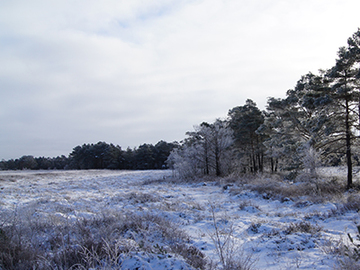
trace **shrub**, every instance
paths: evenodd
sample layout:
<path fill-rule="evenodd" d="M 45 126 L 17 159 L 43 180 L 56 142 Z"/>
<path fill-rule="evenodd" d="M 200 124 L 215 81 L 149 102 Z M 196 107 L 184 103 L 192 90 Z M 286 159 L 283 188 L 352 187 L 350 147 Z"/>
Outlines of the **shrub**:
<path fill-rule="evenodd" d="M 342 238 L 334 241 L 334 239 L 326 240 L 322 248 L 325 253 L 337 256 L 338 267 L 334 269 L 352 270 L 356 270 L 360 269 L 360 226 L 357 226 L 358 233 L 353 237 L 348 232 L 347 237 L 348 241 Z"/>
<path fill-rule="evenodd" d="M 355 239 L 348 233 L 347 235 L 350 241 L 349 245 L 345 245 L 345 255 L 355 261 L 360 261 L 360 226 L 357 226 L 358 233 L 355 238 Z"/>
<path fill-rule="evenodd" d="M 319 233 L 322 229 L 323 228 L 317 225 L 314 225 L 307 221 L 300 221 L 302 222 L 295 223 L 291 223 L 285 228 L 284 232 L 287 234 L 295 233 L 297 232 L 304 233 L 308 233 L 312 235 Z"/>

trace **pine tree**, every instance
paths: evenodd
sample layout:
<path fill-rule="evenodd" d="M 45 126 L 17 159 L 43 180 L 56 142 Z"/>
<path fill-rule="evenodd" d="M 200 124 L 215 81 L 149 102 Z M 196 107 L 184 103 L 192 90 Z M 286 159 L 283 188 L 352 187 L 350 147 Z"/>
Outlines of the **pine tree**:
<path fill-rule="evenodd" d="M 340 113 L 337 114 L 336 121 L 341 128 L 340 133 L 345 143 L 346 162 L 348 170 L 347 177 L 347 187 L 348 189 L 352 187 L 352 144 L 355 137 L 353 132 L 354 128 L 358 128 L 359 110 L 359 97 L 360 99 L 359 91 L 356 91 L 358 87 L 358 80 L 357 76 L 359 72 L 359 69 L 355 67 L 358 56 L 349 48 L 341 47 L 338 53 L 338 58 L 334 67 L 329 70 L 327 76 L 331 79 L 332 89 L 331 97 L 334 105 L 338 108 Z"/>
<path fill-rule="evenodd" d="M 244 172 L 248 171 L 255 173 L 259 171 L 262 172 L 264 165 L 264 153 L 265 149 L 263 145 L 263 136 L 257 132 L 258 128 L 264 123 L 264 114 L 257 108 L 256 103 L 249 99 L 248 99 L 244 106 L 239 106 L 234 108 L 229 111 L 229 125 L 232 129 L 234 133 L 235 145 L 240 160 L 243 167 Z"/>
<path fill-rule="evenodd" d="M 309 152 L 325 154 L 325 146 L 329 143 L 327 137 L 327 131 L 331 123 L 328 117 L 329 111 L 328 105 L 332 102 L 329 96 L 330 89 L 328 83 L 322 75 L 316 75 L 309 73 L 301 77 L 297 83 L 295 88 L 287 91 L 287 97 L 284 99 L 269 98 L 267 107 L 266 118 L 263 125 L 259 128 L 258 132 L 269 135 L 264 143 L 267 147 L 267 155 L 269 155 L 272 161 L 272 171 L 274 160 L 281 161 L 282 168 L 288 170 L 296 170 L 304 168 L 304 158 L 308 158 Z M 310 171 L 314 174 L 315 167 L 310 167 Z"/>

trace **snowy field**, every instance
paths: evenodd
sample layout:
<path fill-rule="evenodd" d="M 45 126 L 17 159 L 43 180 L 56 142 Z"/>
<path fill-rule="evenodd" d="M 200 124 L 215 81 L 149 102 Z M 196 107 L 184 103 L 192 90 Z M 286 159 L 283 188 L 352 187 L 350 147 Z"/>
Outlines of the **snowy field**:
<path fill-rule="evenodd" d="M 21 241 L 30 233 L 29 245 L 34 248 L 45 251 L 55 258 L 55 253 L 74 245 L 76 236 L 58 234 L 56 238 L 63 238 L 54 244 L 55 232 L 50 228 L 66 224 L 70 228 L 82 222 L 85 233 L 94 234 L 95 220 L 104 222 L 105 217 L 117 217 L 122 219 L 122 224 L 128 224 L 120 228 L 111 223 L 113 239 L 107 235 L 106 241 L 100 236 L 115 254 L 108 251 L 119 263 L 121 269 L 193 269 L 197 267 L 208 269 L 221 269 L 221 255 L 243 264 L 251 269 L 338 269 L 341 264 L 346 265 L 346 257 L 342 258 L 338 251 L 343 243 L 348 243 L 348 232 L 355 238 L 360 220 L 359 212 L 352 209 L 348 210 L 343 207 L 344 198 L 336 198 L 316 203 L 302 196 L 298 200 L 270 198 L 264 193 L 255 192 L 236 182 L 227 186 L 226 181 L 203 181 L 196 183 L 177 183 L 172 177 L 172 171 L 124 171 L 91 170 L 87 171 L 0 171 L 0 223 L 3 228 L 12 227 L 19 231 L 18 224 L 24 224 Z M 96 254 L 89 247 L 81 251 L 88 256 Z M 46 259 L 38 260 L 39 267 L 46 264 Z M 195 258 L 199 259 L 199 265 L 189 263 Z M 130 226 L 128 219 L 132 219 L 134 224 L 143 224 Z M 104 266 L 98 269 L 111 269 Z M 4 232 L 0 230 L 0 238 Z M 117 248 L 122 252 L 114 252 Z M 140 218 L 135 223 L 135 217 Z"/>

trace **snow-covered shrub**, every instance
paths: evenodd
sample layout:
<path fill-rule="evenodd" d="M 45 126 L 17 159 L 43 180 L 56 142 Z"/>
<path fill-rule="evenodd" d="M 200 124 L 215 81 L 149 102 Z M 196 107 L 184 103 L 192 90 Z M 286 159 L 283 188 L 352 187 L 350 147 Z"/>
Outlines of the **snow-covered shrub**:
<path fill-rule="evenodd" d="M 320 164 L 320 156 L 318 152 L 312 147 L 308 144 L 305 144 L 303 147 L 302 155 L 302 159 L 301 159 L 304 169 L 309 173 L 311 177 L 316 177 L 317 175 L 316 170 L 317 168 Z"/>
<path fill-rule="evenodd" d="M 132 192 L 129 194 L 127 194 L 126 199 L 133 203 L 141 203 L 141 204 L 149 202 L 156 202 L 160 200 L 160 198 L 155 195 L 147 193 L 137 192 Z"/>
<path fill-rule="evenodd" d="M 344 210 L 351 211 L 359 211 L 360 207 L 360 194 L 350 194 L 347 198 L 346 202 L 343 206 Z"/>
<path fill-rule="evenodd" d="M 315 225 L 307 221 L 300 221 L 302 222 L 295 223 L 291 223 L 286 227 L 284 231 L 286 234 L 290 234 L 299 232 L 302 233 L 308 233 L 312 235 L 318 234 L 322 229 L 323 228 L 319 226 L 315 224 Z"/>
<path fill-rule="evenodd" d="M 248 229 L 248 231 L 249 231 L 256 234 L 257 233 L 259 232 L 259 228 L 260 228 L 262 224 L 259 222 L 252 222 Z"/>
<path fill-rule="evenodd" d="M 335 269 L 342 270 L 356 270 L 360 269 L 360 226 L 357 226 L 358 233 L 354 237 L 348 232 L 347 237 L 343 238 L 339 238 L 338 240 L 330 239 L 325 239 L 321 247 L 324 252 L 333 256 L 336 256 L 338 265 Z"/>
<path fill-rule="evenodd" d="M 181 244 L 176 244 L 172 245 L 171 250 L 176 254 L 178 254 L 185 258 L 185 261 L 192 266 L 197 269 L 206 269 L 207 261 L 204 254 L 197 248 L 188 244 L 183 243 Z"/>
<path fill-rule="evenodd" d="M 261 211 L 260 207 L 252 201 L 250 200 L 244 200 L 240 203 L 239 208 L 241 210 L 242 210 L 250 212 L 257 212 Z"/>
<path fill-rule="evenodd" d="M 350 244 L 345 246 L 346 251 L 345 255 L 356 261 L 360 261 L 360 226 L 357 226 L 358 233 L 357 234 L 355 237 L 352 237 L 350 233 L 347 234 L 350 241 Z"/>
<path fill-rule="evenodd" d="M 351 194 L 346 197 L 342 198 L 343 202 L 336 204 L 336 207 L 323 214 L 323 217 L 326 218 L 337 217 L 343 215 L 348 212 L 354 212 L 352 211 L 358 212 L 360 208 L 360 194 Z"/>

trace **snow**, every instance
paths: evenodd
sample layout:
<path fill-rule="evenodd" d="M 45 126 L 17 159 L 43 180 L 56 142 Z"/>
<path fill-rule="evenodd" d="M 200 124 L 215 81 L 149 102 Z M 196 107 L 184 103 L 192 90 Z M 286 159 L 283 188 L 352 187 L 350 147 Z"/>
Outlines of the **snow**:
<path fill-rule="evenodd" d="M 60 222 L 83 219 L 88 219 L 108 213 L 153 213 L 173 222 L 189 236 L 191 244 L 203 253 L 210 262 L 219 263 L 214 240 L 214 223 L 224 232 L 232 230 L 231 239 L 235 246 L 236 251 L 244 257 L 248 256 L 255 262 L 254 269 L 332 269 L 338 264 L 338 257 L 331 252 L 331 242 L 335 245 L 342 239 L 346 242 L 348 232 L 355 237 L 360 220 L 359 213 L 350 210 L 336 215 L 327 215 L 337 209 L 337 201 L 314 204 L 306 199 L 296 202 L 289 200 L 276 200 L 249 190 L 242 190 L 241 186 L 231 185 L 225 189 L 218 182 L 176 183 L 172 179 L 172 171 L 128 171 L 89 170 L 85 171 L 0 171 L 0 204 L 1 224 L 5 224 L 13 212 L 24 213 L 33 218 L 47 218 Z M 162 251 L 160 246 L 154 245 L 154 250 L 150 252 L 132 250 L 123 260 L 122 269 L 183 269 L 193 269 L 185 260 L 178 255 Z M 230 192 L 235 189 L 239 192 Z"/>

